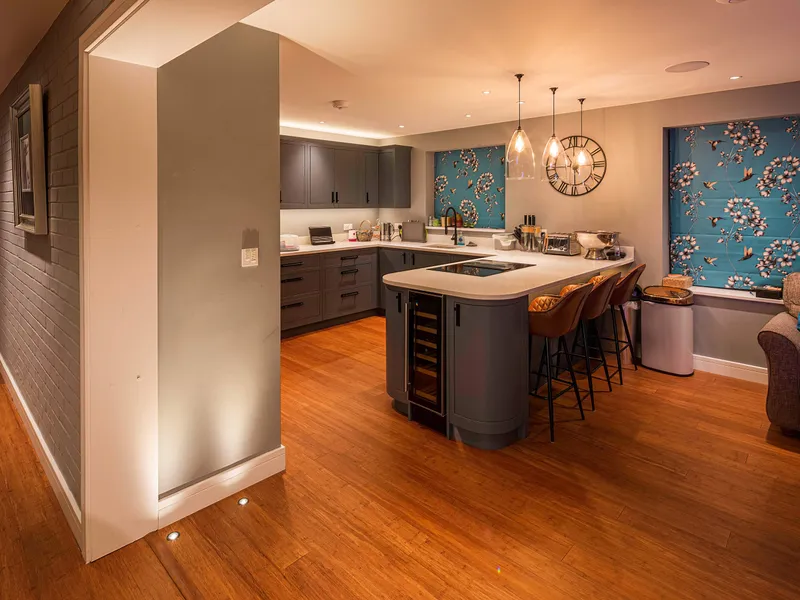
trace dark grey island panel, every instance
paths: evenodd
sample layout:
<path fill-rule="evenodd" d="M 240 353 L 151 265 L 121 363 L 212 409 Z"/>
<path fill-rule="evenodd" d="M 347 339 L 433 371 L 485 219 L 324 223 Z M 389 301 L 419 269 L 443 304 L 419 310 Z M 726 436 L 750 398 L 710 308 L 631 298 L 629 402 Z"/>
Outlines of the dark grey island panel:
<path fill-rule="evenodd" d="M 501 448 L 527 436 L 528 399 L 527 297 L 501 302 L 485 302 L 448 297 L 446 307 L 448 316 L 446 341 L 447 373 L 447 400 L 451 436 L 473 446 L 486 449 Z"/>

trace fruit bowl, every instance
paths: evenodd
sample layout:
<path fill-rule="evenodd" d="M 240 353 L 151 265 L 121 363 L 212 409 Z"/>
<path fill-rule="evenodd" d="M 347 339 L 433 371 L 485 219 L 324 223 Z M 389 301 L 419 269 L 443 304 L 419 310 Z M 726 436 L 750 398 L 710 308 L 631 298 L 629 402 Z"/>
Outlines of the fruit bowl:
<path fill-rule="evenodd" d="M 590 260 L 607 260 L 604 250 L 611 247 L 615 233 L 607 231 L 576 231 L 577 239 L 581 246 L 587 250 L 586 255 L 583 257 Z"/>

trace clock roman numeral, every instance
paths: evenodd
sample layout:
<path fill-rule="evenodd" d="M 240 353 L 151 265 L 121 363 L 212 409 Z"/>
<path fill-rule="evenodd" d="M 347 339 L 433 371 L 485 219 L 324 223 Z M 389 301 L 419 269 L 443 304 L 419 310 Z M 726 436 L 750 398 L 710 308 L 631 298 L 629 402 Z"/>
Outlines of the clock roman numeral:
<path fill-rule="evenodd" d="M 598 153 L 602 151 L 603 150 L 599 147 L 589 153 L 593 156 L 594 156 Z"/>
<path fill-rule="evenodd" d="M 570 136 L 568 139 L 568 147 L 570 148 L 574 147 L 578 147 L 578 136 Z"/>
<path fill-rule="evenodd" d="M 567 183 L 562 181 L 559 185 L 558 187 L 558 191 L 563 194 L 564 193 L 566 192 L 568 185 Z"/>
<path fill-rule="evenodd" d="M 578 191 L 577 186 L 572 186 L 574 187 L 571 187 L 570 193 L 572 196 L 576 196 L 578 195 Z"/>
<path fill-rule="evenodd" d="M 605 168 L 606 166 L 606 161 L 604 160 L 597 160 L 599 161 L 594 161 L 594 167 L 601 168 Z"/>
<path fill-rule="evenodd" d="M 599 184 L 602 179 L 603 178 L 598 175 L 599 174 L 593 173 L 591 175 L 591 180 L 595 181 L 594 182 Z"/>

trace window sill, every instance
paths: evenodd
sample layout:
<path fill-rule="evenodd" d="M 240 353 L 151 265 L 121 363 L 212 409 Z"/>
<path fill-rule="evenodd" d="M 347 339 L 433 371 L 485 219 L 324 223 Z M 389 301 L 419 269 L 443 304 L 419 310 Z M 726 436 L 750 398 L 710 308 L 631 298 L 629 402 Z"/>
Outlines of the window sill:
<path fill-rule="evenodd" d="M 758 298 L 751 291 L 716 288 L 693 286 L 688 289 L 698 296 L 722 298 L 750 302 L 779 305 L 783 305 L 783 299 Z"/>

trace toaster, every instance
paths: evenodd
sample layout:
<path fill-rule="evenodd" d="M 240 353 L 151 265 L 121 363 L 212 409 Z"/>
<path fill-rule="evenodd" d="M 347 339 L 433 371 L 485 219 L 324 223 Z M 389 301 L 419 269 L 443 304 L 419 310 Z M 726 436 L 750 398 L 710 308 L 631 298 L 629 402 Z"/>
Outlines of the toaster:
<path fill-rule="evenodd" d="M 408 222 L 403 222 L 401 232 L 401 240 L 408 242 L 427 242 L 427 229 L 425 223 L 416 221 L 410 221 Z"/>
<path fill-rule="evenodd" d="M 581 248 L 575 233 L 548 233 L 545 239 L 543 252 L 547 254 L 570 256 L 581 254 Z"/>

